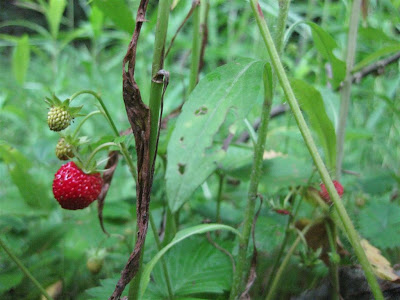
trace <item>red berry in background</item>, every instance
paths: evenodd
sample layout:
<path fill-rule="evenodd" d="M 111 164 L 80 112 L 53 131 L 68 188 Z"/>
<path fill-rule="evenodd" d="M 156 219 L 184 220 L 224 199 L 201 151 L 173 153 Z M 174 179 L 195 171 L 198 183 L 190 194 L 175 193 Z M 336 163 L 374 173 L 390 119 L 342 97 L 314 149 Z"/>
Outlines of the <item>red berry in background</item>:
<path fill-rule="evenodd" d="M 100 194 L 103 182 L 100 173 L 88 174 L 84 173 L 74 162 L 69 162 L 69 163 L 62 165 L 55 175 L 53 182 L 53 193 L 55 198 L 61 206 L 62 208 L 72 210 L 82 209 L 85 208 L 95 201 Z"/>
<path fill-rule="evenodd" d="M 326 185 L 322 183 L 320 186 L 321 189 L 319 193 L 320 197 L 327 201 L 330 201 L 330 196 L 325 186 Z M 333 183 L 337 192 L 338 193 L 341 198 L 344 192 L 344 188 L 343 187 L 338 181 L 334 180 Z"/>
<path fill-rule="evenodd" d="M 290 211 L 283 209 L 275 209 L 275 212 L 282 215 L 289 215 L 290 213 Z"/>

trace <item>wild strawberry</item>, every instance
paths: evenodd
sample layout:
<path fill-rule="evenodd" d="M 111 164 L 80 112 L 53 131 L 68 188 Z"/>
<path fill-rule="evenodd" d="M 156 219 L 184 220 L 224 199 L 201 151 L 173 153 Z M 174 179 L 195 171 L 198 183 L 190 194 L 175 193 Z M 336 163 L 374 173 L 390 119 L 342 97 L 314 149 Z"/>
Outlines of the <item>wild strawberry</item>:
<path fill-rule="evenodd" d="M 86 265 L 88 269 L 93 275 L 98 274 L 101 270 L 103 266 L 105 257 L 107 253 L 105 249 L 101 249 L 97 250 L 91 249 L 93 250 L 89 250 L 88 257 L 88 261 L 87 259 Z"/>
<path fill-rule="evenodd" d="M 68 111 L 63 107 L 58 107 L 54 106 L 49 109 L 47 120 L 50 130 L 56 131 L 60 131 L 65 129 L 70 125 L 72 118 Z"/>
<path fill-rule="evenodd" d="M 289 215 L 290 213 L 291 212 L 285 209 L 275 209 L 275 212 L 282 215 Z"/>
<path fill-rule="evenodd" d="M 320 197 L 324 199 L 326 202 L 330 202 L 330 196 L 325 186 L 325 184 L 321 183 L 320 187 L 321 189 L 319 193 Z M 343 187 L 338 181 L 334 180 L 333 183 L 337 192 L 338 193 L 341 198 L 344 192 L 344 188 Z"/>
<path fill-rule="evenodd" d="M 56 146 L 56 156 L 61 160 L 66 160 L 70 159 L 74 157 L 73 146 L 69 143 L 67 142 L 65 138 L 60 138 Z"/>
<path fill-rule="evenodd" d="M 50 105 L 50 109 L 48 113 L 47 122 L 50 130 L 56 131 L 60 131 L 66 129 L 70 125 L 72 120 L 78 115 L 78 113 L 82 107 L 70 107 L 70 100 L 68 99 L 61 101 L 54 94 L 52 98 L 46 98 L 46 102 Z"/>
<path fill-rule="evenodd" d="M 89 174 L 84 173 L 74 162 L 70 162 L 64 165 L 56 172 L 53 182 L 53 193 L 55 198 L 64 209 L 75 210 L 85 208 L 95 201 L 100 194 L 103 182 L 99 173 Z"/>

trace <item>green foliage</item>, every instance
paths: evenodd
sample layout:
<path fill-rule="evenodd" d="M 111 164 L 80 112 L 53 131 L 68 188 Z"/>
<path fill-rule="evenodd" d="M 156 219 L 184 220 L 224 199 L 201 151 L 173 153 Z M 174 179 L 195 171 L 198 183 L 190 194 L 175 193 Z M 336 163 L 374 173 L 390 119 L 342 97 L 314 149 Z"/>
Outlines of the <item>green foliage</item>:
<path fill-rule="evenodd" d="M 360 233 L 374 245 L 382 249 L 392 248 L 400 246 L 398 238 L 400 231 L 400 208 L 398 204 L 380 201 L 378 202 L 372 202 L 362 209 L 360 213 L 359 219 Z"/>
<path fill-rule="evenodd" d="M 324 103 L 321 94 L 312 86 L 301 80 L 291 80 L 291 84 L 297 99 L 301 107 L 309 119 L 311 129 L 317 133 L 319 141 L 324 150 L 326 164 L 329 170 L 335 170 L 336 160 L 336 135 L 335 130 L 331 121 L 326 114 Z"/>
<path fill-rule="evenodd" d="M 93 2 L 96 7 L 106 16 L 110 18 L 115 25 L 120 29 L 130 34 L 133 30 L 135 25 L 132 12 L 130 8 L 126 4 L 124 0 L 94 0 Z M 92 24 L 95 24 L 95 22 L 99 22 L 101 18 L 99 14 L 95 9 L 94 14 L 95 12 L 96 16 L 92 17 Z M 98 28 L 98 24 L 97 26 L 93 28 Z"/>
<path fill-rule="evenodd" d="M 16 79 L 18 83 L 22 85 L 24 83 L 30 60 L 30 50 L 29 39 L 28 35 L 23 35 L 22 37 L 17 40 L 17 44 L 15 48 L 14 49 L 12 65 L 13 72 Z"/>
<path fill-rule="evenodd" d="M 168 145 L 168 165 L 166 173 L 168 199 L 171 210 L 175 212 L 187 201 L 197 187 L 206 180 L 209 175 L 215 170 L 219 161 L 224 157 L 225 153 L 220 144 L 214 145 L 212 140 L 223 123 L 230 128 L 230 133 L 235 134 L 235 122 L 243 120 L 256 102 L 261 85 L 261 80 L 260 76 L 264 62 L 249 60 L 241 60 L 218 68 L 201 80 L 186 102 L 178 119 Z"/>

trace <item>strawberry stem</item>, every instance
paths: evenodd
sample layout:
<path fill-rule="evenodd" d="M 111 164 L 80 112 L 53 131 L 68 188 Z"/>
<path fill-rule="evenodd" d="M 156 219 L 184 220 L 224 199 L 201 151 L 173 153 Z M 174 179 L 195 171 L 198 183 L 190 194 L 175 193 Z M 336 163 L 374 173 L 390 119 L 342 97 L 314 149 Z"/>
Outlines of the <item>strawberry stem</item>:
<path fill-rule="evenodd" d="M 94 115 L 103 113 L 101 111 L 97 110 L 98 111 L 94 111 L 85 116 L 85 118 L 79 123 L 72 136 L 72 140 L 75 140 L 82 126 L 88 119 Z"/>
<path fill-rule="evenodd" d="M 93 159 L 96 154 L 96 153 L 105 148 L 107 148 L 111 146 L 116 146 L 118 147 L 119 145 L 113 142 L 110 142 L 102 144 L 93 150 L 88 159 L 84 167 L 85 170 L 88 171 L 93 171 L 91 170 L 90 170 L 90 166 Z"/>

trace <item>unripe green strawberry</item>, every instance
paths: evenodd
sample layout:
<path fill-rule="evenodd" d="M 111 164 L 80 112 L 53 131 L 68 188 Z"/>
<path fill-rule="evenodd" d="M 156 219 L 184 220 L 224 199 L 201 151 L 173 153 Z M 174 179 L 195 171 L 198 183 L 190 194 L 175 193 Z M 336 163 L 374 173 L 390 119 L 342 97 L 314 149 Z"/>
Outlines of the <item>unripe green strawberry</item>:
<path fill-rule="evenodd" d="M 56 156 L 61 160 L 66 160 L 70 159 L 74 157 L 73 146 L 66 141 L 65 138 L 60 138 L 56 146 Z"/>
<path fill-rule="evenodd" d="M 66 129 L 70 125 L 72 120 L 77 116 L 82 107 L 70 107 L 70 99 L 65 99 L 67 100 L 62 101 L 54 95 L 51 99 L 46 97 L 46 101 L 50 107 L 47 118 L 47 122 L 50 129 L 54 131 L 60 131 Z"/>
<path fill-rule="evenodd" d="M 103 265 L 104 259 L 96 257 L 90 257 L 87 261 L 86 265 L 88 269 L 93 275 L 98 274 L 101 270 Z"/>
<path fill-rule="evenodd" d="M 55 131 L 60 131 L 65 129 L 70 125 L 72 118 L 68 111 L 65 108 L 61 107 L 60 107 L 55 106 L 51 107 L 48 113 L 47 122 L 50 129 L 50 130 Z"/>
<path fill-rule="evenodd" d="M 75 210 L 85 208 L 95 201 L 101 192 L 103 181 L 99 173 L 89 174 L 84 173 L 74 162 L 70 162 L 63 165 L 56 173 L 53 182 L 53 193 L 55 198 L 64 209 Z"/>

